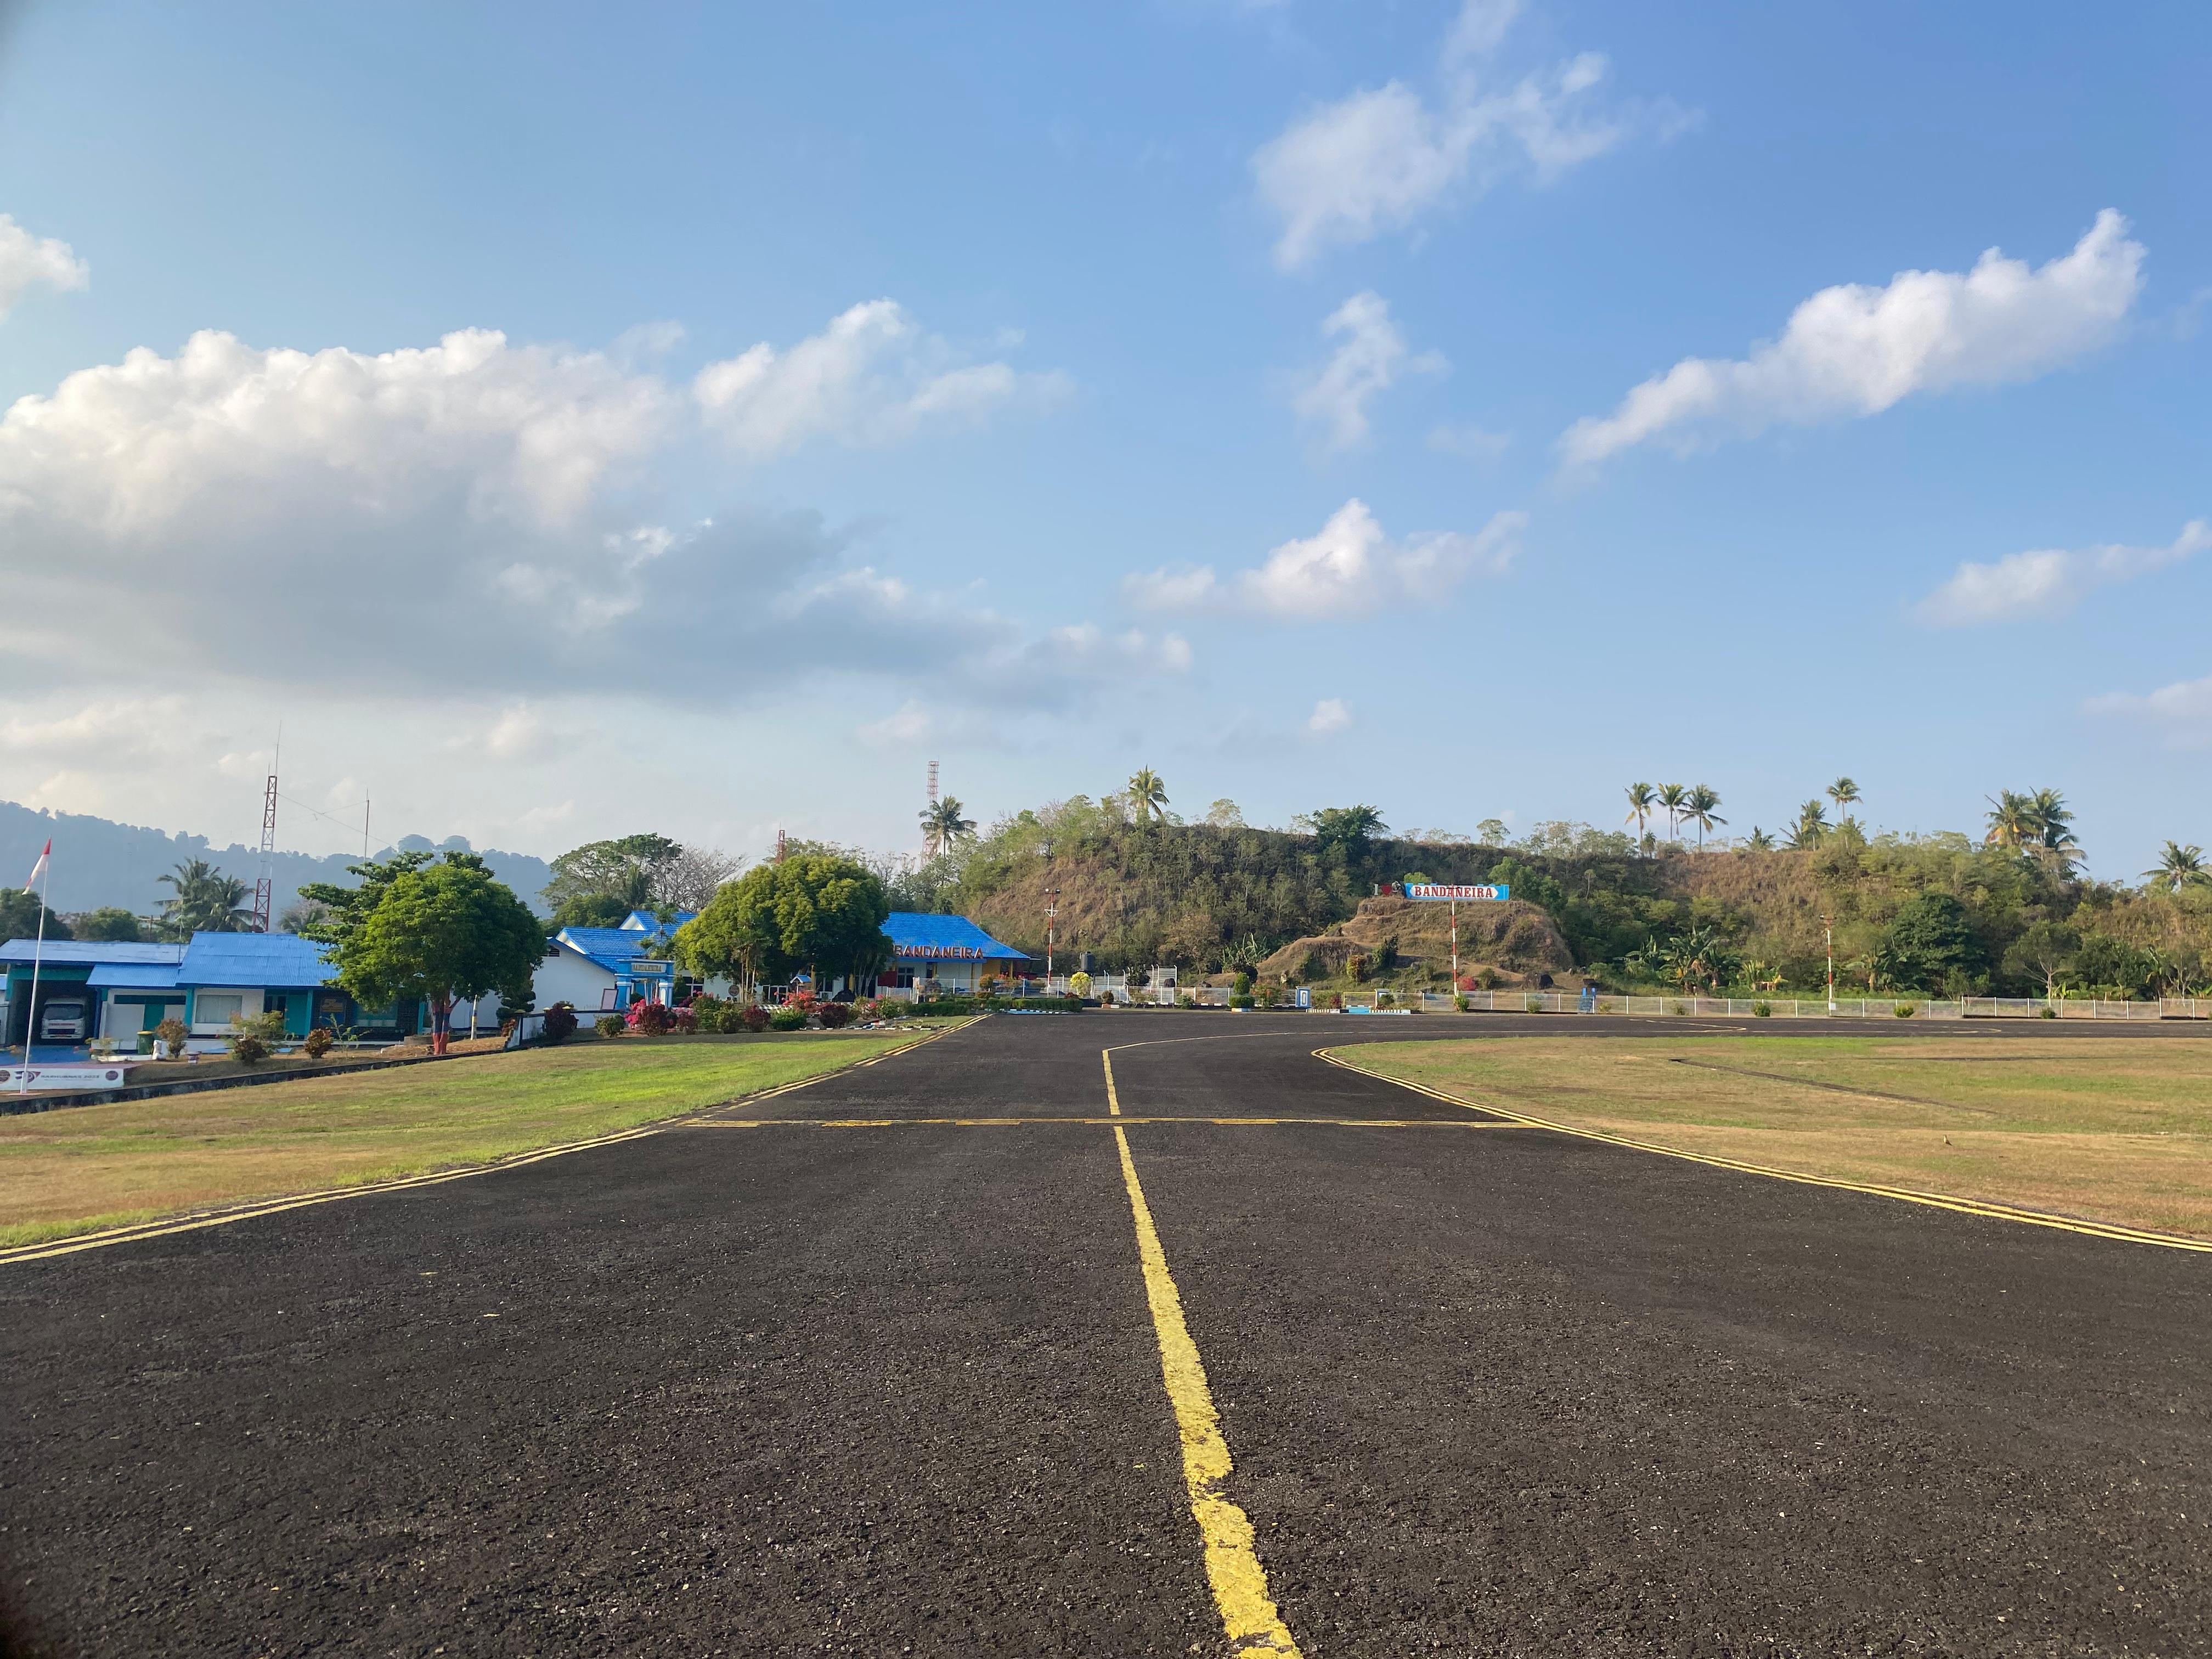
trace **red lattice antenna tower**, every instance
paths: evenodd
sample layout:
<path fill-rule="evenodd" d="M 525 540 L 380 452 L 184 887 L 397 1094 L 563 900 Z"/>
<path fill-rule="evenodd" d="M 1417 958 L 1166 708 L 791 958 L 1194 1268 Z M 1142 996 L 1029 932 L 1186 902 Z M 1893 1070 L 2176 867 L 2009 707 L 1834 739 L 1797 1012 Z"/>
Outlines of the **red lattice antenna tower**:
<path fill-rule="evenodd" d="M 281 736 L 276 758 L 272 760 L 272 769 L 266 781 L 264 818 L 259 851 L 259 865 L 253 905 L 254 931 L 265 934 L 272 931 L 273 866 L 278 795 L 278 775 L 276 768 L 281 758 Z"/>

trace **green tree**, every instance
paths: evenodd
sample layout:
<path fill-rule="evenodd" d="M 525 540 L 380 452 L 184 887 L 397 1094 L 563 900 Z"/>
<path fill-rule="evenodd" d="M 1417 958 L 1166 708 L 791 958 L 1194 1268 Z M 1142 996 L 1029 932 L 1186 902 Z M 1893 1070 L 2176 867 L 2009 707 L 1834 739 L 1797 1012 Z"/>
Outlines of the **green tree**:
<path fill-rule="evenodd" d="M 2032 798 L 2014 790 L 2002 790 L 1996 797 L 1987 797 L 1991 809 L 1986 816 L 1985 844 L 1998 848 L 2022 850 L 2039 835 Z"/>
<path fill-rule="evenodd" d="M 1143 767 L 1129 779 L 1125 793 L 1135 820 L 1139 823 L 1161 821 L 1164 819 L 1170 798 L 1159 775 L 1151 767 Z"/>
<path fill-rule="evenodd" d="M 1830 827 L 1826 822 L 1825 807 L 1817 797 L 1804 802 L 1800 807 L 1796 822 L 1792 828 L 1787 845 L 1791 850 L 1806 850 L 1818 846 L 1827 836 Z"/>
<path fill-rule="evenodd" d="M 2166 842 L 2156 866 L 2142 873 L 2147 883 L 2153 890 L 2178 894 L 2187 884 L 2212 884 L 2212 872 L 2204 866 L 2203 848 L 2193 844 L 2185 847 L 2170 839 Z"/>
<path fill-rule="evenodd" d="M 572 901 L 585 897 L 611 898 L 619 902 L 625 916 L 629 910 L 651 908 L 657 900 L 659 879 L 680 865 L 687 851 L 680 843 L 658 834 L 639 834 L 585 844 L 557 857 L 551 864 L 552 877 L 540 896 L 556 915 Z"/>
<path fill-rule="evenodd" d="M 1322 851 L 1337 850 L 1348 860 L 1365 856 L 1374 839 L 1389 832 L 1379 808 L 1364 804 L 1346 807 L 1319 809 L 1296 820 L 1297 826 L 1310 830 Z"/>
<path fill-rule="evenodd" d="M 0 939 L 33 939 L 39 935 L 43 902 L 37 896 L 18 888 L 0 889 Z M 71 927 L 56 913 L 47 910 L 45 914 L 44 937 L 49 940 L 69 940 L 74 936 Z"/>
<path fill-rule="evenodd" d="M 2063 923 L 2045 919 L 2030 923 L 2008 946 L 2000 964 L 2004 973 L 2014 979 L 2041 980 L 2045 999 L 2056 998 L 2060 981 L 2071 972 L 2081 942 L 2077 930 Z"/>
<path fill-rule="evenodd" d="M 1656 793 L 1657 803 L 1668 817 L 1670 838 L 1678 838 L 1680 824 L 1685 812 L 1689 792 L 1686 787 L 1676 783 L 1660 786 Z"/>
<path fill-rule="evenodd" d="M 1848 776 L 1841 776 L 1833 781 L 1824 793 L 1836 805 L 1839 821 L 1848 821 L 1850 817 L 1849 808 L 1863 801 L 1863 796 L 1855 781 Z"/>
<path fill-rule="evenodd" d="M 890 959 L 890 942 L 882 930 L 890 909 L 879 877 L 855 859 L 832 854 L 808 854 L 757 866 L 720 888 L 705 909 L 678 932 L 673 944 L 677 960 L 700 978 L 725 975 L 749 984 L 763 979 L 782 980 L 803 968 L 817 974 L 859 977 L 882 968 Z"/>
<path fill-rule="evenodd" d="M 1721 803 L 1721 799 L 1709 785 L 1699 783 L 1690 787 L 1684 794 L 1681 810 L 1683 821 L 1696 823 L 1698 831 L 1698 842 L 1700 852 L 1705 834 L 1717 825 L 1725 825 L 1727 820 L 1717 817 L 1714 811 Z"/>
<path fill-rule="evenodd" d="M 347 886 L 331 883 L 307 883 L 298 888 L 301 912 L 313 907 L 313 914 L 303 915 L 295 930 L 299 936 L 332 947 L 343 946 L 380 902 L 394 880 L 433 863 L 439 855 L 426 850 L 396 851 L 389 860 L 366 861 L 347 866 L 347 873 L 357 878 L 356 885 Z M 473 854 L 447 852 L 446 860 L 485 870 L 482 860 Z"/>
<path fill-rule="evenodd" d="M 932 858 L 942 858 L 957 844 L 974 841 L 976 834 L 976 822 L 963 816 L 963 804 L 957 798 L 947 795 L 919 814 L 926 845 Z"/>
<path fill-rule="evenodd" d="M 1638 840 L 1642 838 L 1645 831 L 1647 821 L 1657 806 L 1657 796 L 1651 783 L 1638 781 L 1626 787 L 1625 793 L 1630 805 L 1630 811 L 1623 822 L 1633 822 L 1637 827 Z"/>
<path fill-rule="evenodd" d="M 430 1009 L 433 1053 L 447 1053 L 453 1002 L 494 993 L 520 1006 L 526 1000 L 544 948 L 543 930 L 532 912 L 471 855 L 450 854 L 438 865 L 402 871 L 382 883 L 373 907 L 330 952 L 337 981 L 362 1003 L 375 1005 L 403 999 L 423 1000 Z"/>
<path fill-rule="evenodd" d="M 1755 824 L 1749 836 L 1744 839 L 1743 850 L 1762 852 L 1773 850 L 1776 846 L 1775 836 Z"/>
<path fill-rule="evenodd" d="M 143 942 L 144 931 L 138 917 L 128 910 L 117 907 L 102 907 L 79 917 L 73 926 L 74 936 L 82 940 L 111 942 Z"/>
<path fill-rule="evenodd" d="M 244 881 L 227 876 L 204 859 L 195 859 L 182 862 L 157 879 L 173 889 L 173 896 L 163 902 L 161 921 L 166 930 L 185 937 L 196 933 L 246 932 L 253 928 L 255 915 L 246 902 L 249 890 Z"/>
<path fill-rule="evenodd" d="M 2034 833 L 2032 851 L 2060 878 L 2069 878 L 2074 873 L 2074 864 L 2082 857 L 2082 850 L 2070 829 L 2074 817 L 2060 792 L 2047 788 L 2036 790 L 2028 800 Z"/>
<path fill-rule="evenodd" d="M 1985 970 L 1988 959 L 1963 902 L 1950 893 L 1933 891 L 1920 894 L 1900 907 L 1885 931 L 1879 951 L 1891 981 L 1905 988 L 1939 989 L 1955 978 L 1968 979 Z"/>

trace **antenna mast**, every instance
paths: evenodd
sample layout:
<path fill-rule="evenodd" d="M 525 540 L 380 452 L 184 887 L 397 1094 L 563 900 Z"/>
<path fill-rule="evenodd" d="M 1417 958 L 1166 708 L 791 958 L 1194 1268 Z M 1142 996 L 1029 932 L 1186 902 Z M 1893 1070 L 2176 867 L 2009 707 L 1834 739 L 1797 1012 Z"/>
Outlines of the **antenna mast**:
<path fill-rule="evenodd" d="M 927 763 L 927 803 L 929 811 L 925 815 L 924 828 L 925 852 L 933 854 L 942 850 L 942 842 L 933 821 L 939 798 L 939 763 L 933 758 Z"/>
<path fill-rule="evenodd" d="M 259 866 L 253 905 L 254 931 L 266 935 L 272 931 L 273 863 L 278 794 L 278 765 L 281 761 L 281 727 L 277 746 L 266 781 L 264 819 L 259 850 Z"/>

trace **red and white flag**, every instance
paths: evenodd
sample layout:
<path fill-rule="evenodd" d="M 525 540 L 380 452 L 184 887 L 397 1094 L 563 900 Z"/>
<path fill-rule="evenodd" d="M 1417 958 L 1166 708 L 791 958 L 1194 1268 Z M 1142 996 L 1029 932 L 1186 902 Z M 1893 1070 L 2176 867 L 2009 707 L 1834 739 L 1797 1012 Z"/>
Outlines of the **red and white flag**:
<path fill-rule="evenodd" d="M 27 893 L 33 891 L 40 878 L 47 870 L 52 844 L 49 837 L 37 860 L 23 890 Z"/>

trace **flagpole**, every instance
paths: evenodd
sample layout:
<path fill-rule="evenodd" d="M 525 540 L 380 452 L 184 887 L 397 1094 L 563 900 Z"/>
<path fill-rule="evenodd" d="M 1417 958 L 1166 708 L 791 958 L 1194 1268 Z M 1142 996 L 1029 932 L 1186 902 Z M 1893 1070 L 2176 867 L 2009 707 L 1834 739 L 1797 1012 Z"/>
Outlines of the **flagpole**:
<path fill-rule="evenodd" d="M 33 974 L 30 988 L 23 1067 L 19 1076 L 19 1094 L 26 1092 L 34 1056 L 38 1010 L 37 996 L 42 964 L 43 937 L 51 878 L 49 841 L 47 854 L 42 854 L 40 863 L 48 866 L 44 873 L 45 886 L 40 893 L 40 909 L 34 949 Z"/>

